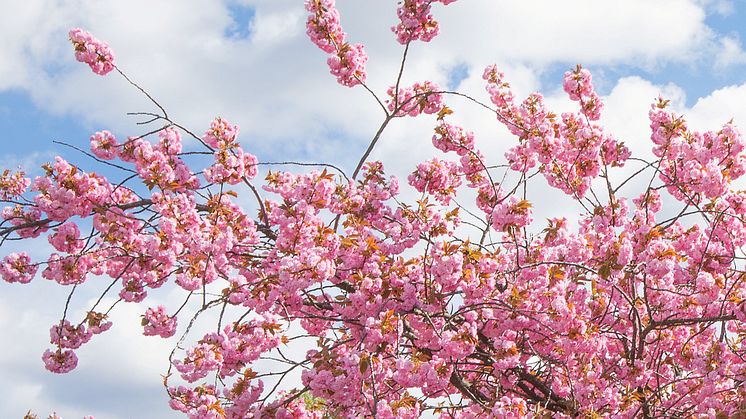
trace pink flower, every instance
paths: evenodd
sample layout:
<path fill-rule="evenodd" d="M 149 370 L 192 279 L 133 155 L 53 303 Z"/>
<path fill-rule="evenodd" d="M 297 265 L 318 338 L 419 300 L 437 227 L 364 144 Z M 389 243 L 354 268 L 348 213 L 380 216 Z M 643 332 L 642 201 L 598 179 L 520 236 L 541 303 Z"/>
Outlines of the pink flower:
<path fill-rule="evenodd" d="M 53 245 L 55 249 L 61 252 L 71 253 L 75 253 L 83 249 L 85 245 L 85 241 L 80 239 L 80 232 L 76 224 L 72 222 L 66 222 L 55 229 L 55 232 L 48 237 L 49 243 Z"/>
<path fill-rule="evenodd" d="M 111 160 L 115 158 L 117 154 L 117 148 L 119 145 L 111 132 L 104 130 L 105 131 L 96 132 L 90 139 L 92 153 L 98 157 L 105 160 Z"/>
<path fill-rule="evenodd" d="M 21 252 L 19 253 L 12 253 L 5 257 L 0 264 L 0 276 L 7 282 L 12 283 L 16 282 L 25 284 L 31 281 L 34 277 L 38 268 L 38 266 L 31 264 L 31 260 L 29 256 L 26 252 Z"/>
<path fill-rule="evenodd" d="M 144 328 L 143 334 L 147 336 L 160 336 L 164 338 L 169 338 L 175 334 L 177 322 L 175 317 L 171 317 L 167 315 L 163 306 L 158 306 L 156 309 L 148 308 L 146 312 L 142 317 L 142 325 Z"/>
<path fill-rule="evenodd" d="M 2 218 L 9 221 L 12 225 L 16 227 L 34 223 L 41 220 L 42 212 L 37 206 L 28 206 L 16 205 L 12 206 L 4 207 L 2 211 Z M 21 228 L 15 231 L 18 236 L 22 238 L 33 238 L 37 237 L 42 233 L 48 230 L 45 224 L 37 226 L 24 228 Z"/>
<path fill-rule="evenodd" d="M 346 35 L 340 24 L 339 13 L 335 7 L 335 0 L 305 0 L 305 9 L 310 13 L 307 20 L 307 33 L 311 40 L 315 44 L 323 51 L 330 55 L 327 61 L 331 72 L 340 84 L 349 87 L 365 82 L 366 76 L 365 64 L 368 58 L 362 44 L 351 44 L 345 41 Z"/>
<path fill-rule="evenodd" d="M 456 189 L 461 183 L 460 176 L 460 172 L 456 163 L 449 161 L 443 161 L 435 159 L 426 162 L 420 163 L 417 168 L 408 178 L 410 184 L 416 189 L 421 192 L 426 192 L 435 196 L 443 205 L 447 205 L 450 201 L 452 196 L 456 193 Z"/>
<path fill-rule="evenodd" d="M 598 120 L 603 106 L 601 99 L 596 93 L 591 82 L 591 73 L 587 70 L 578 65 L 575 70 L 564 73 L 564 82 L 563 87 L 565 91 L 569 96 L 571 100 L 578 101 L 581 103 L 581 112 L 591 120 Z"/>
<path fill-rule="evenodd" d="M 10 170 L 5 169 L 0 176 L 0 200 L 11 200 L 23 194 L 27 189 L 30 184 L 30 179 L 25 177 L 25 172 L 19 171 L 12 174 Z"/>
<path fill-rule="evenodd" d="M 86 318 L 86 322 L 88 325 L 88 331 L 94 335 L 102 333 L 110 329 L 112 325 L 112 321 L 105 321 L 109 317 L 105 314 L 91 311 L 87 314 Z"/>
<path fill-rule="evenodd" d="M 336 54 L 330 56 L 327 60 L 331 74 L 337 77 L 337 82 L 344 86 L 352 87 L 366 81 L 366 71 L 365 67 L 368 57 L 364 50 L 363 44 L 354 44 L 344 43 L 339 48 Z"/>
<path fill-rule="evenodd" d="M 202 139 L 205 143 L 211 147 L 221 149 L 229 149 L 235 147 L 239 131 L 239 126 L 230 124 L 229 122 L 217 116 L 211 123 L 210 129 L 205 132 Z"/>
<path fill-rule="evenodd" d="M 435 128 L 435 134 L 432 139 L 433 145 L 441 151 L 446 152 L 454 151 L 460 156 L 468 155 L 474 148 L 474 136 L 472 132 L 467 132 L 462 128 L 443 121 Z"/>
<path fill-rule="evenodd" d="M 223 357 L 222 353 L 218 347 L 210 343 L 202 343 L 190 348 L 187 352 L 187 356 L 182 360 L 177 360 L 173 362 L 174 367 L 180 372 L 182 377 L 190 383 L 205 377 L 212 371 L 217 371 L 222 365 L 223 361 Z"/>
<path fill-rule="evenodd" d="M 396 86 L 391 86 L 387 91 L 388 95 L 392 98 L 387 100 L 389 110 L 397 116 L 410 116 L 415 117 L 423 113 L 428 114 L 434 114 L 440 111 L 445 105 L 443 95 L 440 88 L 436 83 L 430 81 L 426 81 L 422 83 L 416 83 L 409 87 L 402 88 L 395 94 L 394 90 Z"/>
<path fill-rule="evenodd" d="M 46 279 L 57 281 L 61 285 L 74 285 L 81 284 L 86 281 L 87 276 L 93 269 L 96 262 L 95 258 L 89 254 L 66 256 L 62 256 L 54 252 L 49 258 L 47 268 L 42 272 L 42 276 Z"/>
<path fill-rule="evenodd" d="M 61 374 L 69 372 L 76 368 L 78 362 L 78 358 L 72 350 L 66 350 L 58 349 L 54 351 L 47 349 L 42 358 L 45 364 L 45 368 L 51 372 Z"/>
<path fill-rule="evenodd" d="M 495 229 L 510 232 L 518 232 L 520 228 L 529 224 L 532 220 L 531 203 L 525 200 L 519 200 L 514 194 L 496 206 L 491 216 L 491 222 Z"/>
<path fill-rule="evenodd" d="M 424 42 L 428 42 L 434 38 L 439 32 L 439 24 L 434 19 L 430 12 L 432 0 L 403 0 L 397 9 L 397 13 L 400 23 L 390 29 L 397 35 L 397 41 L 403 45 L 415 40 L 420 40 Z"/>
<path fill-rule="evenodd" d="M 69 321 L 65 320 L 62 324 L 58 324 L 51 327 L 50 332 L 50 343 L 57 345 L 60 348 L 73 349 L 77 349 L 91 339 L 93 333 L 85 329 L 84 325 L 73 326 Z"/>
<path fill-rule="evenodd" d="M 77 60 L 88 64 L 93 72 L 102 76 L 114 69 L 114 52 L 109 48 L 108 44 L 93 37 L 90 33 L 79 28 L 74 28 L 69 31 L 69 37 L 75 49 L 75 56 Z"/>

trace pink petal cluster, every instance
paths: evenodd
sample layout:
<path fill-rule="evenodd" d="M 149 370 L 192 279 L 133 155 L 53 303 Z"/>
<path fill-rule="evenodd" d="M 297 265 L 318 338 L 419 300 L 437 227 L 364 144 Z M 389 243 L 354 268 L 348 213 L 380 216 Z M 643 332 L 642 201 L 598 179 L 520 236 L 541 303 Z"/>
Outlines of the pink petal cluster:
<path fill-rule="evenodd" d="M 663 159 L 659 176 L 666 186 L 669 193 L 681 201 L 699 200 L 703 197 L 714 199 L 727 193 L 730 182 L 739 178 L 746 172 L 746 144 L 739 130 L 731 123 L 727 123 L 718 131 L 709 131 L 702 133 L 690 131 L 683 118 L 667 110 L 668 102 L 660 99 L 651 106 L 649 114 L 652 140 L 654 145 L 653 152 L 655 156 Z"/>
<path fill-rule="evenodd" d="M 390 98 L 387 101 L 389 111 L 398 116 L 407 116 L 415 117 L 423 113 L 428 114 L 434 114 L 439 112 L 445 105 L 443 95 L 441 89 L 436 83 L 430 81 L 426 81 L 422 83 L 416 83 L 411 86 L 405 88 L 401 88 L 395 93 L 396 86 L 391 86 L 387 91 Z"/>
<path fill-rule="evenodd" d="M 111 186 L 106 179 L 94 173 L 85 173 L 58 156 L 53 164 L 44 166 L 48 175 L 36 177 L 32 185 L 32 190 L 39 193 L 33 198 L 39 210 L 44 211 L 49 219 L 56 221 L 64 221 L 73 216 L 86 216 L 90 214 L 93 208 L 107 203 L 112 190 Z"/>
<path fill-rule="evenodd" d="M 93 153 L 98 157 L 105 160 L 113 160 L 117 155 L 117 148 L 119 145 L 115 137 L 111 132 L 106 130 L 97 132 L 90 137 L 90 146 Z"/>
<path fill-rule="evenodd" d="M 101 41 L 96 38 L 90 33 L 79 28 L 74 28 L 69 31 L 69 38 L 73 45 L 75 50 L 75 57 L 79 62 L 83 62 L 89 65 L 93 72 L 99 75 L 105 75 L 115 68 L 114 59 L 114 54 L 106 42 Z"/>
<path fill-rule="evenodd" d="M 15 227 L 29 226 L 24 228 L 18 228 L 16 232 L 20 238 L 35 238 L 47 230 L 44 224 L 34 225 L 41 220 L 42 215 L 42 211 L 38 208 L 34 206 L 23 205 L 17 204 L 18 205 L 4 207 L 1 214 L 3 219 L 8 221 Z"/>
<path fill-rule="evenodd" d="M 181 374 L 182 378 L 190 383 L 203 378 L 213 371 L 218 371 L 223 363 L 223 359 L 222 354 L 216 346 L 211 343 L 201 343 L 187 350 L 187 356 L 182 360 L 178 360 L 174 361 L 173 365 Z"/>
<path fill-rule="evenodd" d="M 27 189 L 30 184 L 30 179 L 25 177 L 25 173 L 22 171 L 12 172 L 6 168 L 0 176 L 0 200 L 12 200 L 26 192 Z"/>
<path fill-rule="evenodd" d="M 495 207 L 506 198 L 500 187 L 493 182 L 486 165 L 484 155 L 479 149 L 475 148 L 473 133 L 466 131 L 462 128 L 451 124 L 441 118 L 439 124 L 435 129 L 435 134 L 432 138 L 433 145 L 445 153 L 454 152 L 460 157 L 459 164 L 459 171 L 468 182 L 468 187 L 477 191 L 476 206 L 488 215 L 493 214 Z"/>
<path fill-rule="evenodd" d="M 445 5 L 452 3 L 457 0 L 402 0 L 397 8 L 397 15 L 399 19 L 399 23 L 391 28 L 393 32 L 397 35 L 397 40 L 400 44 L 405 45 L 412 41 L 419 40 L 424 42 L 428 42 L 434 38 L 439 32 L 439 24 L 433 17 L 431 13 L 431 7 L 432 3 L 440 2 Z"/>
<path fill-rule="evenodd" d="M 525 200 L 521 200 L 513 194 L 507 199 L 502 200 L 495 208 L 491 215 L 491 221 L 492 225 L 496 230 L 500 230 L 512 232 L 517 229 L 527 226 L 534 220 L 531 217 L 531 204 Z"/>
<path fill-rule="evenodd" d="M 110 329 L 113 324 L 112 322 L 107 320 L 108 318 L 107 314 L 90 311 L 87 315 L 85 322 L 88 326 L 88 331 L 95 335 L 100 334 Z"/>
<path fill-rule="evenodd" d="M 182 386 L 169 388 L 169 394 L 171 398 L 169 404 L 172 409 L 185 413 L 189 419 L 221 419 L 225 418 L 225 414 L 218 400 L 219 395 L 214 386 L 205 384 L 193 389 Z"/>
<path fill-rule="evenodd" d="M 460 156 L 468 155 L 474 148 L 474 138 L 473 133 L 467 132 L 462 128 L 451 124 L 443 120 L 439 124 L 435 129 L 435 134 L 432 139 L 433 145 L 438 149 L 445 153 L 454 151 Z"/>
<path fill-rule="evenodd" d="M 77 225 L 75 223 L 68 221 L 56 228 L 54 233 L 48 236 L 49 243 L 58 251 L 68 253 L 76 253 L 83 249 L 85 242 L 80 239 L 80 232 Z"/>
<path fill-rule="evenodd" d="M 397 10 L 397 15 L 400 21 L 396 26 L 392 27 L 392 31 L 397 35 L 397 41 L 404 45 L 415 40 L 420 40 L 424 42 L 428 42 L 434 38 L 439 32 L 439 24 L 434 19 L 430 11 L 432 0 L 403 0 Z"/>
<path fill-rule="evenodd" d="M 564 74 L 564 81 L 563 86 L 564 90 L 569 96 L 571 100 L 580 102 L 581 109 L 581 113 L 593 121 L 599 120 L 603 107 L 603 103 L 598 95 L 595 91 L 593 86 L 591 73 L 586 69 L 578 65 L 573 71 L 569 71 Z"/>
<path fill-rule="evenodd" d="M 31 263 L 31 259 L 26 252 L 21 252 L 17 253 L 12 253 L 4 257 L 0 265 L 0 275 L 6 282 L 13 283 L 20 283 L 24 284 L 30 282 L 34 277 L 37 271 L 38 266 Z"/>
<path fill-rule="evenodd" d="M 408 176 L 408 180 L 410 185 L 420 192 L 424 192 L 435 196 L 438 201 L 444 205 L 447 205 L 455 194 L 458 187 L 461 183 L 459 167 L 455 162 L 447 161 L 442 161 L 436 158 L 419 164 L 414 172 Z"/>
<path fill-rule="evenodd" d="M 60 324 L 52 326 L 50 330 L 50 343 L 57 345 L 59 348 L 72 349 L 77 349 L 90 340 L 93 334 L 86 329 L 84 325 L 73 326 L 67 319 Z"/>
<path fill-rule="evenodd" d="M 168 338 L 174 335 L 176 331 L 177 321 L 175 317 L 172 317 L 167 314 L 163 306 L 159 306 L 154 309 L 152 308 L 148 308 L 142 317 L 142 321 L 141 323 L 144 329 L 143 334 L 147 336 L 159 336 L 163 338 Z"/>
<path fill-rule="evenodd" d="M 223 118 L 217 117 L 211 122 L 210 129 L 205 132 L 202 138 L 203 141 L 209 146 L 216 149 L 230 149 L 237 146 L 237 139 L 239 132 L 239 126 L 231 124 Z"/>
<path fill-rule="evenodd" d="M 93 255 L 88 254 L 65 256 L 54 253 L 48 258 L 47 266 L 42 272 L 42 277 L 46 279 L 55 281 L 61 285 L 78 285 L 85 282 L 89 274 L 96 274 L 101 272 L 101 266 L 97 266 L 99 261 Z"/>
<path fill-rule="evenodd" d="M 48 349 L 44 353 L 42 357 L 45 364 L 45 368 L 49 371 L 54 373 L 61 374 L 67 373 L 75 369 L 78 363 L 78 358 L 72 350 L 66 350 L 58 349 L 54 351 Z"/>
<path fill-rule="evenodd" d="M 198 188 L 200 184 L 198 179 L 179 156 L 182 147 L 180 133 L 176 129 L 169 127 L 159 131 L 159 141 L 156 145 L 142 138 L 129 139 L 119 152 L 122 160 L 135 163 L 136 170 L 148 188 L 152 189 L 156 187 L 164 191 L 182 191 Z"/>
<path fill-rule="evenodd" d="M 214 163 L 203 171 L 206 180 L 210 183 L 226 183 L 233 185 L 252 179 L 258 172 L 256 156 L 244 151 L 237 143 L 238 127 L 218 117 L 212 122 L 211 127 L 203 136 L 203 141 L 211 147 L 216 148 L 214 155 Z"/>
<path fill-rule="evenodd" d="M 276 402 L 269 406 L 265 410 L 265 412 L 274 414 L 277 419 L 293 419 L 297 418 L 310 419 L 323 419 L 325 415 L 325 406 L 322 399 L 317 400 L 300 398 L 293 399 L 293 402 L 282 404 Z M 286 399 L 293 395 L 282 395 L 283 397 L 277 398 L 280 400 Z"/>
<path fill-rule="evenodd" d="M 590 123 L 600 117 L 602 102 L 593 89 L 589 72 L 578 66 L 574 71 L 565 73 L 565 89 L 572 99 L 580 102 L 581 108 L 579 113 L 563 113 L 560 119 L 546 107 L 543 96 L 537 93 L 532 94 L 521 103 L 517 104 L 503 75 L 492 65 L 485 70 L 483 77 L 487 82 L 487 89 L 492 101 L 497 107 L 498 119 L 519 139 L 519 143 L 507 152 L 506 157 L 513 170 L 527 172 L 537 166 L 550 185 L 578 198 L 584 197 L 594 179 L 609 167 L 621 167 L 630 156 L 628 148 L 608 134 L 600 126 Z"/>
<path fill-rule="evenodd" d="M 505 124 L 512 134 L 518 136 L 522 136 L 524 131 L 521 119 L 518 113 L 518 108 L 515 102 L 515 98 L 509 83 L 505 79 L 505 75 L 497 69 L 497 66 L 493 64 L 486 67 L 483 73 L 483 78 L 487 83 L 485 88 L 490 97 L 491 102 L 496 105 L 497 109 L 496 115 L 499 121 Z"/>
<path fill-rule="evenodd" d="M 351 87 L 365 82 L 366 76 L 366 71 L 365 67 L 368 57 L 362 44 L 351 44 L 346 41 L 346 35 L 340 24 L 340 17 L 335 5 L 335 0 L 305 0 L 305 8 L 310 13 L 307 20 L 307 33 L 311 40 L 315 44 L 323 51 L 330 55 L 327 61 L 330 71 L 341 85 Z"/>
<path fill-rule="evenodd" d="M 237 418 L 257 411 L 256 403 L 263 390 L 263 383 L 252 384 L 252 380 L 257 374 L 246 366 L 258 360 L 262 354 L 277 347 L 281 341 L 280 331 L 282 327 L 275 316 L 266 315 L 261 318 L 225 327 L 222 334 L 213 333 L 207 334 L 198 343 L 187 350 L 186 358 L 174 361 L 173 365 L 180 372 L 183 379 L 191 383 L 205 377 L 211 372 L 215 372 L 224 380 L 228 377 L 239 376 L 232 388 L 225 387 L 224 396 L 233 403 L 226 411 Z M 212 398 L 203 399 L 194 397 L 195 392 L 199 394 L 205 391 L 204 385 L 198 385 L 193 389 L 183 386 L 170 389 L 172 408 L 188 413 L 206 408 L 205 402 L 212 402 Z"/>

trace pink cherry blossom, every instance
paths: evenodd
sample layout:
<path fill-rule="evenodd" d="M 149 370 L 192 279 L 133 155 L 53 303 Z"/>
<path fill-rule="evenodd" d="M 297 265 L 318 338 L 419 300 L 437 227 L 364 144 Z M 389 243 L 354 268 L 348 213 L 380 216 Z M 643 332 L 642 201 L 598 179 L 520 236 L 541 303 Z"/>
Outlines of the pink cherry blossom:
<path fill-rule="evenodd" d="M 395 86 L 390 87 L 387 92 L 391 99 L 388 100 L 388 109 L 397 116 L 409 116 L 416 117 L 422 113 L 429 114 L 433 114 L 438 112 L 445 106 L 443 96 L 440 87 L 436 84 L 430 81 L 426 81 L 422 83 L 416 83 L 410 87 L 402 88 L 395 94 Z"/>
<path fill-rule="evenodd" d="M 18 253 L 12 253 L 5 257 L 0 264 L 0 276 L 7 282 L 12 283 L 16 282 L 21 283 L 28 283 L 34 278 L 39 266 L 31 264 L 31 259 L 26 252 L 20 252 Z"/>
<path fill-rule="evenodd" d="M 91 148 L 92 152 L 98 157 L 105 160 L 113 160 L 117 154 L 117 148 L 119 145 L 114 135 L 105 130 L 103 131 L 97 132 L 90 137 Z"/>
<path fill-rule="evenodd" d="M 53 245 L 55 249 L 61 252 L 72 253 L 76 253 L 81 250 L 82 250 L 85 245 L 84 241 L 80 239 L 80 232 L 78 226 L 72 222 L 66 222 L 55 229 L 55 233 L 49 235 L 49 242 Z"/>
<path fill-rule="evenodd" d="M 77 366 L 78 358 L 72 350 L 66 350 L 58 349 L 54 351 L 47 349 L 42 358 L 48 371 L 59 374 L 63 374 L 71 371 Z"/>
<path fill-rule="evenodd" d="M 114 69 L 114 53 L 109 47 L 107 43 L 99 40 L 94 37 L 88 32 L 79 28 L 74 28 L 69 31 L 69 37 L 74 46 L 76 59 L 89 65 L 93 72 L 100 75 L 105 75 Z"/>
<path fill-rule="evenodd" d="M 12 172 L 6 168 L 0 176 L 0 199 L 5 200 L 11 200 L 18 196 L 22 195 L 27 189 L 31 182 L 30 179 L 25 177 L 25 173 L 21 171 Z"/>
<path fill-rule="evenodd" d="M 305 0 L 305 8 L 310 13 L 307 20 L 307 33 L 311 40 L 315 44 L 323 51 L 330 55 L 327 61 L 331 74 L 337 77 L 337 81 L 342 85 L 351 87 L 366 82 L 366 71 L 365 67 L 368 57 L 362 44 L 351 44 L 346 41 L 346 34 L 341 27 L 339 13 L 335 6 L 335 0 Z"/>
<path fill-rule="evenodd" d="M 157 335 L 166 338 L 173 336 L 176 331 L 176 318 L 167 315 L 163 306 L 158 306 L 156 309 L 148 308 L 142 320 L 142 324 L 144 328 L 143 334 L 147 336 L 153 336 Z"/>

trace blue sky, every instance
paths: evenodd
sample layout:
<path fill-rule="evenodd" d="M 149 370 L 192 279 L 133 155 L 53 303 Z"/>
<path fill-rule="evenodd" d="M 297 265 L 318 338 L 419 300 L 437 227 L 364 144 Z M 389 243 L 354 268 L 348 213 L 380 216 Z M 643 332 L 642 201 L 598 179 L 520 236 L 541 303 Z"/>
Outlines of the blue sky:
<path fill-rule="evenodd" d="M 324 56 L 306 39 L 302 0 L 190 0 L 163 2 L 101 0 L 31 1 L 0 0 L 0 91 L 0 163 L 6 168 L 21 166 L 30 173 L 58 153 L 84 167 L 91 162 L 77 152 L 51 143 L 57 139 L 85 149 L 92 132 L 110 128 L 119 138 L 144 132 L 126 112 L 154 110 L 151 104 L 114 73 L 101 79 L 75 60 L 65 32 L 72 27 L 83 26 L 112 45 L 119 65 L 161 102 L 178 122 L 202 133 L 216 114 L 241 125 L 243 146 L 265 160 L 329 161 L 351 170 L 381 119 L 379 108 L 363 90 L 339 87 L 328 73 Z M 443 34 L 430 45 L 413 45 L 404 82 L 432 79 L 485 100 L 481 75 L 484 66 L 496 61 L 520 95 L 540 89 L 557 108 L 570 106 L 561 92 L 562 73 L 579 62 L 589 68 L 608 105 L 604 123 L 636 151 L 645 152 L 648 137 L 646 115 L 650 103 L 659 94 L 669 95 L 678 111 L 688 116 L 694 126 L 713 129 L 732 118 L 746 127 L 746 59 L 746 3 L 721 0 L 540 1 L 465 0 L 433 8 Z M 9 338 L 0 350 L 0 388 L 13 388 L 13 397 L 0 405 L 0 417 L 20 417 L 30 408 L 43 415 L 55 410 L 69 418 L 94 413 L 98 418 L 165 417 L 170 413 L 158 386 L 169 344 L 138 337 L 137 317 L 145 308 L 133 306 L 121 310 L 122 325 L 81 354 L 81 367 L 71 375 L 60 377 L 46 373 L 39 357 L 46 347 L 47 329 L 60 313 L 64 292 L 39 280 L 26 287 L 0 284 L 0 326 Z M 401 50 L 388 28 L 394 24 L 396 2 L 337 0 L 350 42 L 364 42 L 370 55 L 369 80 L 372 90 L 383 93 L 395 76 Z M 418 160 L 433 153 L 429 142 L 432 120 L 393 123 L 374 153 L 395 173 L 407 174 Z M 478 133 L 478 141 L 498 161 L 511 138 L 495 124 L 494 117 L 454 100 L 455 118 Z M 49 249 L 42 240 L 32 246 L 16 242 L 0 247 L 0 256 L 19 249 L 30 250 L 38 259 Z M 175 296 L 165 292 L 156 297 L 165 303 L 173 303 Z M 134 352 L 145 354 L 134 362 L 124 355 Z M 90 295 L 77 298 L 81 310 Z"/>

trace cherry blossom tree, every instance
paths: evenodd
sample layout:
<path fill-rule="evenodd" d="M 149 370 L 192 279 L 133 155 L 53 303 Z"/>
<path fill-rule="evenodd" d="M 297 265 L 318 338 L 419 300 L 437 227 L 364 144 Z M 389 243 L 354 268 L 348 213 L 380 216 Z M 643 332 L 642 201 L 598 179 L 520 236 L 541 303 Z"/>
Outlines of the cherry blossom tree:
<path fill-rule="evenodd" d="M 121 139 L 106 130 L 91 135 L 89 156 L 121 174 L 110 180 L 58 157 L 35 180 L 6 169 L 0 177 L 0 200 L 5 203 L 0 240 L 47 240 L 56 251 L 44 260 L 34 260 L 25 252 L 6 254 L 0 263 L 0 275 L 8 283 L 27 283 L 40 276 L 70 289 L 71 297 L 93 277 L 110 277 L 110 284 L 82 319 L 69 315 L 70 297 L 60 320 L 50 328 L 50 345 L 41 357 L 49 372 L 67 373 L 77 366 L 76 350 L 113 326 L 108 316 L 120 304 L 141 304 L 143 334 L 163 338 L 181 334 L 163 379 L 171 407 L 193 418 L 294 417 L 417 417 L 426 413 L 452 417 L 733 417 L 746 414 L 746 285 L 744 267 L 746 194 L 730 185 L 746 172 L 745 142 L 732 122 L 712 131 L 696 132 L 659 97 L 649 111 L 652 161 L 639 158 L 598 123 L 604 107 L 587 70 L 579 66 L 564 74 L 564 91 L 577 105 L 576 112 L 553 114 L 539 92 L 519 101 L 501 70 L 489 65 L 482 75 L 491 104 L 424 80 L 409 86 L 401 85 L 409 49 L 432 40 L 440 30 L 431 10 L 456 0 L 406 0 L 399 2 L 393 33 L 403 50 L 400 70 L 383 95 L 366 85 L 366 53 L 362 44 L 349 43 L 333 0 L 306 0 L 308 37 L 327 57 L 330 72 L 342 86 L 365 90 L 385 115 L 353 173 L 348 174 L 332 163 L 320 163 L 311 171 L 268 171 L 264 180 L 256 179 L 262 162 L 241 146 L 238 127 L 218 116 L 200 136 L 172 119 L 163 107 L 122 72 L 109 46 L 80 28 L 69 31 L 76 58 L 100 75 L 117 72 L 150 99 L 159 112 L 140 113 L 150 131 Z M 418 163 L 403 185 L 369 156 L 391 121 L 407 117 L 433 119 L 432 143 L 443 155 Z M 451 97 L 464 99 L 508 129 L 516 141 L 505 156 L 488 156 L 477 147 L 472 132 L 451 122 L 453 110 L 445 104 Z M 540 182 L 561 192 L 582 211 L 536 222 L 525 185 Z M 147 293 L 162 286 L 182 291 L 182 307 L 150 306 Z M 216 323 L 212 331 L 200 336 L 189 334 L 196 319 L 208 316 Z M 307 351 L 296 358 L 283 351 L 293 341 L 303 341 Z M 262 361 L 274 361 L 274 370 L 262 373 L 255 365 Z M 622 195 L 623 185 L 644 185 L 634 195 Z M 302 370 L 301 383 L 286 383 L 287 375 Z M 186 142 L 199 145 L 199 151 L 184 151 Z M 402 186 L 420 198 L 407 201 Z M 115 293 L 113 305 L 102 304 Z"/>

